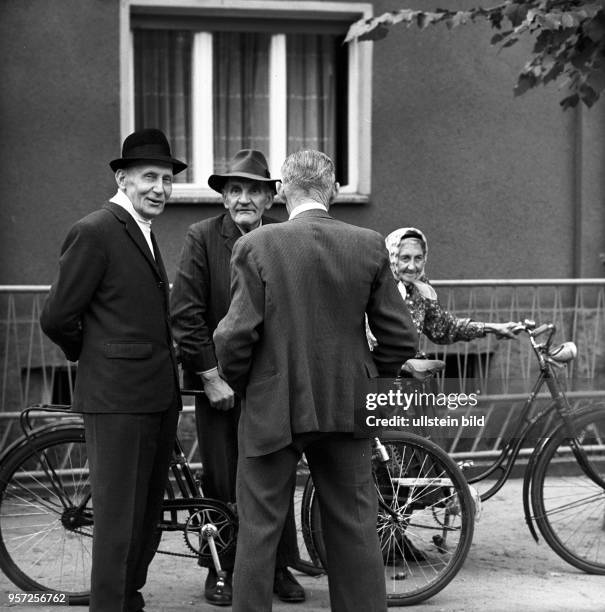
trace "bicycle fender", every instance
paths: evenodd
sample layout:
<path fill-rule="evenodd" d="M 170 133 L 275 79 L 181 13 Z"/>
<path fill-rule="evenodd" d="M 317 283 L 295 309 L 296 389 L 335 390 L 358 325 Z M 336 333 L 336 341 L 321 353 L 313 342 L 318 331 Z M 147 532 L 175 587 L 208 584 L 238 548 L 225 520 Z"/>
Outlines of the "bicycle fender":
<path fill-rule="evenodd" d="M 82 431 L 82 436 L 84 436 L 84 428 L 82 423 L 79 424 L 75 421 L 68 423 L 44 425 L 31 431 L 27 436 L 23 435 L 11 443 L 0 455 L 0 472 L 2 467 L 7 458 L 13 453 L 17 452 L 32 442 L 38 437 L 43 434 L 60 430 L 68 430 L 77 429 Z"/>
<path fill-rule="evenodd" d="M 530 497 L 530 493 L 535 464 L 540 453 L 547 442 L 549 438 L 543 438 L 534 449 L 529 459 L 525 472 L 522 492 L 525 521 L 532 536 L 536 543 L 540 541 L 534 525 L 534 520 L 532 514 L 531 502 Z"/>
<path fill-rule="evenodd" d="M 535 463 L 542 452 L 549 439 L 557 435 L 559 431 L 565 427 L 564 421 L 559 421 L 553 426 L 534 449 L 530 457 L 525 473 L 523 487 L 523 504 L 526 524 L 527 524 L 531 534 L 535 541 L 539 543 L 539 538 L 535 529 L 530 498 L 530 493 Z M 573 412 L 573 416 L 576 417 L 593 412 L 599 412 L 600 408 L 593 406 L 587 406 Z"/>

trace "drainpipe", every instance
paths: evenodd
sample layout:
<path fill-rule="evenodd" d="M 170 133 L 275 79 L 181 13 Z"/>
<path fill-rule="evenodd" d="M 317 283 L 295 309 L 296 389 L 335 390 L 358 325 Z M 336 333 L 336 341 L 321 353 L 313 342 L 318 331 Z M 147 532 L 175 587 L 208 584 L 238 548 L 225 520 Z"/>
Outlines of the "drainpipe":
<path fill-rule="evenodd" d="M 583 121 L 582 102 L 579 102 L 574 110 L 574 136 L 572 182 L 572 195 L 574 208 L 573 215 L 573 259 L 572 272 L 574 278 L 580 278 L 582 274 L 582 220 L 583 198 L 582 189 L 583 183 L 582 179 L 583 165 Z"/>

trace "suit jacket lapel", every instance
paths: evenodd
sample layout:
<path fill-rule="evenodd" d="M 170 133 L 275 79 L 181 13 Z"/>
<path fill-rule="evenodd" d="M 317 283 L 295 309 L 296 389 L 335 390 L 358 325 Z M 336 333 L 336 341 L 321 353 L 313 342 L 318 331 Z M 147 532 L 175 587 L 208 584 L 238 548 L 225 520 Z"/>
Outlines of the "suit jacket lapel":
<path fill-rule="evenodd" d="M 166 299 L 168 300 L 169 296 L 169 285 L 167 276 L 161 253 L 156 240 L 153 232 L 151 232 L 151 238 L 155 256 L 155 265 L 158 272 L 162 280 L 162 283 Z"/>
<path fill-rule="evenodd" d="M 224 213 L 221 225 L 221 236 L 226 247 L 230 253 L 232 252 L 235 242 L 243 235 L 232 219 L 229 213 Z M 277 222 L 276 220 L 270 217 L 265 217 L 263 214 L 262 221 L 263 225 Z"/>
<path fill-rule="evenodd" d="M 120 206 L 110 201 L 106 206 L 116 217 L 120 221 L 124 224 L 126 231 L 151 266 L 155 274 L 164 281 L 159 266 L 156 262 L 143 235 L 141 230 L 130 213 Z M 159 250 L 153 242 L 156 256 L 160 262 Z"/>
<path fill-rule="evenodd" d="M 221 235 L 224 243 L 229 252 L 231 253 L 235 243 L 242 235 L 229 213 L 224 213 L 221 229 Z"/>

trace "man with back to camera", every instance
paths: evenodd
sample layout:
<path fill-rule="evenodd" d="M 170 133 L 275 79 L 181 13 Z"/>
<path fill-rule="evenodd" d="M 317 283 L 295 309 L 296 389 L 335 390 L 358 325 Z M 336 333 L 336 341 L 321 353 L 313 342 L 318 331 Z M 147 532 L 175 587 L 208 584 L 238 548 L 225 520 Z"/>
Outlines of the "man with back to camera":
<path fill-rule="evenodd" d="M 203 489 L 206 496 L 234 504 L 237 461 L 237 432 L 240 413 L 240 401 L 231 388 L 218 374 L 212 335 L 221 318 L 227 313 L 230 302 L 230 276 L 229 267 L 232 249 L 239 238 L 261 226 L 276 222 L 264 214 L 273 204 L 276 179 L 271 179 L 265 156 L 258 150 L 242 149 L 230 161 L 226 173 L 210 175 L 208 185 L 222 195 L 225 211 L 221 215 L 195 223 L 187 231 L 171 296 L 171 323 L 184 372 L 184 383 L 187 388 L 203 388 L 205 394 L 195 398 L 195 412 L 199 445 L 203 468 Z M 291 504 L 283 536 L 280 541 L 274 579 L 274 590 L 283 601 L 295 603 L 305 600 L 304 590 L 287 568 L 297 561 L 298 554 L 293 505 Z M 223 587 L 217 581 L 217 573 L 210 565 L 203 590 L 206 600 L 215 605 L 230 605 L 232 600 L 231 577 L 234 560 L 234 554 L 221 563 L 228 575 Z"/>
<path fill-rule="evenodd" d="M 83 413 L 94 513 L 90 611 L 95 612 L 136 612 L 145 606 L 140 590 L 146 581 L 148 567 L 154 555 L 156 541 L 153 536 L 160 514 L 181 405 L 177 365 L 169 326 L 168 281 L 158 246 L 151 230 L 152 221 L 161 214 L 171 194 L 173 176 L 188 166 L 172 157 L 166 136 L 157 129 L 142 129 L 125 138 L 121 157 L 110 162 L 118 187 L 117 193 L 100 209 L 80 220 L 70 229 L 62 247 L 58 275 L 43 308 L 41 323 L 44 332 L 61 348 L 69 360 L 78 362 L 72 409 Z"/>
<path fill-rule="evenodd" d="M 220 370 L 227 382 L 243 399 L 240 419 L 237 494 L 239 526 L 233 590 L 233 612 L 266 612 L 272 608 L 271 576 L 277 544 L 294 486 L 296 465 L 304 450 L 317 491 L 326 546 L 331 609 L 336 612 L 385 612 L 386 602 L 383 561 L 376 530 L 377 502 L 371 471 L 371 440 L 355 436 L 354 408 L 368 388 L 368 378 L 396 374 L 401 363 L 415 355 L 417 335 L 392 276 L 383 238 L 377 232 L 339 222 L 328 214 L 329 206 L 338 191 L 332 159 L 317 151 L 298 151 L 284 161 L 278 193 L 284 197 L 290 217 L 288 222 L 265 226 L 241 238 L 234 247 L 231 265 L 232 306 L 215 331 L 214 340 Z M 372 354 L 369 349 L 365 329 L 365 314 L 378 343 Z"/>

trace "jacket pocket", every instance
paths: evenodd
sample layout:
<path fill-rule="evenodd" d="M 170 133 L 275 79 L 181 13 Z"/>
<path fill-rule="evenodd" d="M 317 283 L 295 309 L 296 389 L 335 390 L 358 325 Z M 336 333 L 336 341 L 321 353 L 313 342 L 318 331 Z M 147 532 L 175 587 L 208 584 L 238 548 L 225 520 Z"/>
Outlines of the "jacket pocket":
<path fill-rule="evenodd" d="M 103 346 L 103 352 L 106 357 L 112 359 L 144 359 L 152 356 L 152 342 L 106 342 Z"/>

